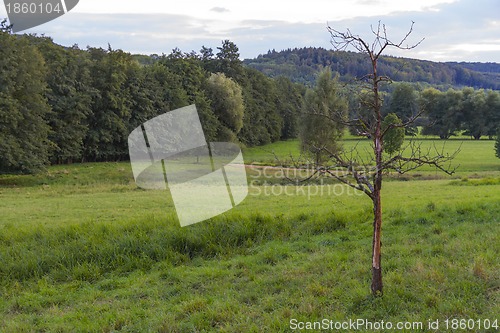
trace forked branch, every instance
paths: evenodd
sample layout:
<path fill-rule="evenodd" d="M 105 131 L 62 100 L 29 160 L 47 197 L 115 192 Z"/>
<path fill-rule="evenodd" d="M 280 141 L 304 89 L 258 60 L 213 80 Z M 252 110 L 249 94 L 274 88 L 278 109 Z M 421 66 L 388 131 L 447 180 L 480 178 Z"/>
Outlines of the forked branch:
<path fill-rule="evenodd" d="M 377 28 L 376 30 L 371 25 L 371 31 L 375 37 L 372 43 L 367 43 L 363 38 L 358 35 L 354 35 L 348 28 L 345 32 L 342 32 L 333 28 L 328 25 L 327 29 L 331 36 L 331 42 L 335 50 L 339 51 L 343 51 L 351 47 L 360 52 L 369 54 L 372 61 L 377 60 L 387 47 L 393 47 L 398 49 L 407 50 L 415 48 L 423 42 L 425 38 L 423 38 L 416 43 L 412 44 L 404 45 L 413 31 L 414 22 L 412 21 L 410 28 L 403 38 L 398 42 L 393 41 L 387 37 L 387 29 L 385 24 L 382 24 L 379 20 Z"/>

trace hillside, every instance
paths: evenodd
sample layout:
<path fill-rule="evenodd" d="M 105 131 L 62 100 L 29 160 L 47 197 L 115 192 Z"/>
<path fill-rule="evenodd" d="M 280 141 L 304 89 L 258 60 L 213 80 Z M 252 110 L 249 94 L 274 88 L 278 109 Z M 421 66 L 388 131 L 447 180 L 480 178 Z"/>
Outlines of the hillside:
<path fill-rule="evenodd" d="M 245 64 L 262 72 L 271 77 L 284 76 L 295 82 L 310 84 L 314 82 L 316 74 L 322 67 L 330 66 L 332 70 L 338 72 L 344 80 L 360 77 L 368 73 L 370 64 L 364 55 L 352 52 L 326 50 L 322 48 L 313 48 L 301 48 L 289 49 L 278 52 L 273 50 L 254 59 L 243 60 Z M 379 70 L 381 74 L 389 76 L 395 81 L 420 82 L 436 85 L 451 86 L 469 86 L 477 88 L 500 90 L 500 64 L 494 63 L 444 63 L 404 58 L 385 56 L 379 62 Z"/>

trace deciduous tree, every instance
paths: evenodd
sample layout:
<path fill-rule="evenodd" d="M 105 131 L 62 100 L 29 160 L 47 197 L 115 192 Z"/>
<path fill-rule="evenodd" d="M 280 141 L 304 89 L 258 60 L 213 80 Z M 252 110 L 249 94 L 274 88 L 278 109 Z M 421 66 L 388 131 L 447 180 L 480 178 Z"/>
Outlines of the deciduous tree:
<path fill-rule="evenodd" d="M 403 144 L 405 135 L 405 130 L 402 122 L 400 118 L 394 113 L 390 113 L 385 116 L 382 125 L 382 131 L 386 133 L 384 139 L 384 152 L 385 152 L 392 156 L 394 153 L 398 152 Z"/>
<path fill-rule="evenodd" d="M 276 141 L 280 138 L 283 125 L 283 120 L 280 116 L 277 106 L 278 101 L 278 94 L 275 81 L 258 71 L 250 68 L 245 68 L 244 72 L 244 76 L 240 78 L 238 82 L 242 86 L 246 112 L 243 120 L 244 125 L 238 136 L 240 141 L 248 145 L 261 145 Z"/>
<path fill-rule="evenodd" d="M 285 140 L 295 138 L 298 136 L 299 130 L 299 117 L 303 102 L 303 98 L 305 87 L 299 84 L 293 83 L 287 78 L 283 77 L 276 78 L 277 94 L 277 104 L 278 110 L 283 121 L 283 127 L 281 133 L 281 139 Z"/>
<path fill-rule="evenodd" d="M 242 94 L 242 90 L 238 83 L 227 77 L 222 73 L 214 73 L 208 78 L 206 88 L 208 96 L 211 100 L 213 112 L 217 117 L 222 127 L 219 129 L 218 140 L 223 141 L 227 140 L 232 141 L 236 141 L 236 136 L 243 126 L 244 104 Z"/>
<path fill-rule="evenodd" d="M 392 93 L 391 98 L 389 104 L 388 111 L 397 115 L 397 117 L 405 121 L 413 118 L 418 112 L 417 95 L 412 85 L 408 83 L 398 83 L 396 87 Z M 405 130 L 407 135 L 417 135 L 417 130 L 416 126 L 408 126 Z"/>
<path fill-rule="evenodd" d="M 92 103 L 92 113 L 88 120 L 89 129 L 84 142 L 84 157 L 86 161 L 120 160 L 128 157 L 127 140 L 129 132 L 128 124 L 132 113 L 132 106 L 129 85 L 131 78 L 140 65 L 127 53 L 120 50 L 112 50 L 109 46 L 108 50 L 92 48 L 88 50 L 92 63 L 91 69 L 93 74 L 92 85 L 99 93 L 94 96 Z"/>
<path fill-rule="evenodd" d="M 343 134 L 345 127 L 342 121 L 335 121 L 335 117 L 338 116 L 343 120 L 347 120 L 348 101 L 340 94 L 340 87 L 337 77 L 333 78 L 330 69 L 324 69 L 318 77 L 316 87 L 307 91 L 305 95 L 302 113 L 300 121 L 300 127 L 299 137 L 302 151 L 314 156 L 316 165 L 322 163 L 328 158 L 331 153 L 338 153 L 341 149 L 341 145 L 339 141 Z"/>
<path fill-rule="evenodd" d="M 90 61 L 86 53 L 76 48 L 64 48 L 53 43 L 52 39 L 45 37 L 32 37 L 32 44 L 36 45 L 46 60 L 48 72 L 46 76 L 46 81 L 48 85 L 46 96 L 52 111 L 48 116 L 48 122 L 51 129 L 49 137 L 53 144 L 50 151 L 50 158 L 52 163 L 66 163 L 81 160 L 83 149 L 83 142 L 88 130 L 87 119 L 91 114 L 92 95 L 98 93 L 91 87 L 90 72 Z"/>

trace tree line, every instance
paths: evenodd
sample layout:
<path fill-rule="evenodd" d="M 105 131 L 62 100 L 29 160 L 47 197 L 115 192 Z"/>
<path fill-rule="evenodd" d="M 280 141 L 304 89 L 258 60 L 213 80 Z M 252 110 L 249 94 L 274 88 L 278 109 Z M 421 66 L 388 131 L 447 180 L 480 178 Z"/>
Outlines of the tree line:
<path fill-rule="evenodd" d="M 470 87 L 459 89 L 450 88 L 443 91 L 435 88 L 404 82 L 397 82 L 386 85 L 380 92 L 382 116 L 393 115 L 405 123 L 412 120 L 412 124 L 405 127 L 405 135 L 412 136 L 419 134 L 426 136 L 437 136 L 441 139 L 448 139 L 454 136 L 468 136 L 473 139 L 478 140 L 484 137 L 491 139 L 497 136 L 500 129 L 500 91 L 480 89 L 474 89 Z M 342 83 L 338 73 L 333 73 L 334 77 L 329 78 L 332 74 L 331 69 L 327 68 L 320 72 L 315 86 L 307 90 L 304 100 L 299 137 L 315 147 L 321 147 L 320 142 L 328 142 L 330 137 L 342 132 L 335 123 L 327 119 L 334 116 L 311 117 L 312 110 L 317 113 L 326 113 L 317 110 L 327 107 L 335 111 L 338 119 L 339 112 L 347 118 L 353 120 L 366 117 L 371 91 L 357 85 L 347 85 Z M 363 130 L 352 125 L 349 129 L 352 135 L 362 135 Z M 312 96 L 322 93 L 330 98 L 323 97 L 321 102 L 312 102 Z M 339 95 L 346 104 L 336 101 L 333 96 Z M 338 95 L 328 95 L 334 93 Z M 328 148 L 333 151 L 333 147 Z M 328 85 L 332 86 L 326 89 Z"/>
<path fill-rule="evenodd" d="M 155 56 L 150 65 L 141 65 L 134 56 L 121 50 L 88 47 L 84 51 L 77 46 L 63 47 L 54 43 L 50 38 L 30 35 L 19 36 L 10 34 L 4 23 L 0 32 L 0 172 L 36 172 L 48 164 L 94 161 L 114 161 L 128 159 L 127 137 L 130 132 L 144 122 L 162 113 L 195 103 L 208 141 L 237 141 L 249 146 L 260 145 L 297 136 L 297 123 L 304 88 L 284 78 L 271 79 L 258 71 L 241 65 L 237 45 L 227 40 L 214 52 L 211 48 L 203 47 L 200 52 L 184 53 L 177 49 L 167 55 Z"/>
<path fill-rule="evenodd" d="M 370 69 L 370 63 L 358 52 L 335 51 L 313 47 L 306 48 L 297 48 L 280 51 L 271 50 L 255 59 L 245 59 L 245 64 L 261 71 L 272 77 L 284 76 L 289 78 L 293 81 L 313 86 L 316 80 L 317 73 L 326 67 L 330 67 L 333 72 L 339 72 L 341 81 L 349 81 L 353 78 L 363 77 Z M 382 75 L 390 77 L 393 81 L 418 82 L 448 87 L 465 86 L 488 89 L 500 89 L 500 64 L 492 63 L 481 64 L 477 63 L 441 63 L 429 61 L 388 56 L 381 56 L 378 65 L 378 69 Z"/>
<path fill-rule="evenodd" d="M 423 87 L 406 83 L 394 83 L 385 94 L 384 103 L 382 110 L 383 114 L 394 113 L 401 119 L 405 121 L 420 113 L 420 120 L 406 130 L 407 136 L 416 134 L 417 126 L 422 127 L 422 135 L 436 135 L 443 139 L 448 139 L 453 136 L 459 135 L 465 135 L 477 140 L 484 136 L 492 139 L 500 128 L 500 92 L 495 90 L 475 89 L 468 87 L 460 89 L 450 88 L 444 91 L 431 87 Z"/>

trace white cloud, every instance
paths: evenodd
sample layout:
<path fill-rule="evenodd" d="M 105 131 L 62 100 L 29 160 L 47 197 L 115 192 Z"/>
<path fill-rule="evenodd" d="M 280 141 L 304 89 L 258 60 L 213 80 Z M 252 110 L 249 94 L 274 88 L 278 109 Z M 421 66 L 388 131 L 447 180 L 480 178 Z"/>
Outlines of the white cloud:
<path fill-rule="evenodd" d="M 58 19 L 33 29 L 28 32 L 43 33 L 54 38 L 56 42 L 65 45 L 77 43 L 83 47 L 87 45 L 107 48 L 108 41 L 113 47 L 136 53 L 168 53 L 177 46 L 184 51 L 199 50 L 203 45 L 215 48 L 224 39 L 230 39 L 238 45 L 242 57 L 254 57 L 271 49 L 280 50 L 286 48 L 310 46 L 331 48 L 329 36 L 326 30 L 326 22 L 340 30 L 348 28 L 361 35 L 370 36 L 370 25 L 382 20 L 387 26 L 390 35 L 395 39 L 404 36 L 412 21 L 416 21 L 411 41 L 417 41 L 424 37 L 425 41 L 416 50 L 401 52 L 394 51 L 394 55 L 435 60 L 500 62 L 498 35 L 500 24 L 500 3 L 496 0 L 482 0 L 480 4 L 474 0 L 422 0 L 409 2 L 396 0 L 364 0 L 352 1 L 311 0 L 306 3 L 295 1 L 283 2 L 264 0 L 237 2 L 230 0 L 203 1 L 187 0 L 176 2 L 174 7 L 170 2 L 155 0 L 145 0 L 138 2 L 118 0 L 82 0 L 72 12 Z"/>
<path fill-rule="evenodd" d="M 226 13 L 231 11 L 223 7 L 214 7 L 209 10 L 215 12 L 220 13 Z"/>
<path fill-rule="evenodd" d="M 450 50 L 455 51 L 460 51 L 472 53 L 485 51 L 488 52 L 500 52 L 500 43 L 498 42 L 494 44 L 477 43 L 473 44 L 473 43 L 460 44 L 454 45 L 454 46 L 450 48 Z"/>

